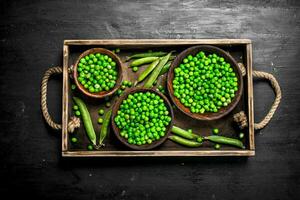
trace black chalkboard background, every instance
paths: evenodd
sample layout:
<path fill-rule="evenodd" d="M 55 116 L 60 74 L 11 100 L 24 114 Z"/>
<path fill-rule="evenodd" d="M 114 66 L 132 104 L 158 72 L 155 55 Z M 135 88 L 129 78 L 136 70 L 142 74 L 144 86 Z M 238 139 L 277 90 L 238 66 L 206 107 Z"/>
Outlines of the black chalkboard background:
<path fill-rule="evenodd" d="M 45 199 L 200 199 L 297 199 L 300 195 L 300 68 L 299 62 L 300 54 L 300 1 L 220 1 L 167 1 L 163 0 L 151 1 L 80 1 L 1 1 L 0 6 L 1 13 L 0 18 L 0 111 L 1 115 L 0 124 L 0 194 L 8 199 L 18 196 Z M 280 83 L 283 93 L 282 103 L 271 122 L 266 128 L 256 134 L 256 157 L 247 158 L 206 158 L 180 159 L 176 158 L 160 159 L 64 159 L 60 157 L 61 142 L 60 133 L 51 130 L 42 119 L 39 102 L 41 77 L 47 68 L 62 64 L 62 45 L 64 39 L 100 39 L 103 38 L 248 38 L 253 41 L 254 69 L 269 72 L 275 75 Z M 255 81 L 254 90 L 255 118 L 258 122 L 267 112 L 275 96 L 267 82 Z M 50 82 L 49 91 L 49 108 L 56 121 L 61 120 L 61 75 Z"/>

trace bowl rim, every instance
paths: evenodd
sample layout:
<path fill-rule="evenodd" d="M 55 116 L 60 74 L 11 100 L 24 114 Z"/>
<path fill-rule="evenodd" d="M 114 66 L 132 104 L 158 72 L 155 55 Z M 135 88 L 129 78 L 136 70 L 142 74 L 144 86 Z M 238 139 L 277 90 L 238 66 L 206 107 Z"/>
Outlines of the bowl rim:
<path fill-rule="evenodd" d="M 167 75 L 167 85 L 168 93 L 171 99 L 174 104 L 179 110 L 193 119 L 209 121 L 219 119 L 225 116 L 231 112 L 237 105 L 241 98 L 243 89 L 243 77 L 240 69 L 237 63 L 233 57 L 228 53 L 222 49 L 215 46 L 207 45 L 197 45 L 186 49 L 179 54 L 172 63 Z M 172 83 L 174 76 L 174 68 L 178 66 L 187 55 L 192 54 L 197 54 L 192 51 L 200 52 L 201 51 L 207 52 L 210 51 L 209 53 L 215 53 L 218 55 L 224 57 L 225 61 L 230 63 L 234 71 L 237 75 L 239 85 L 238 91 L 236 91 L 234 98 L 228 106 L 222 108 L 216 113 L 210 112 L 202 114 L 190 112 L 189 108 L 185 107 L 179 100 L 178 98 L 174 96 L 173 91 Z"/>
<path fill-rule="evenodd" d="M 121 60 L 120 59 L 116 54 L 109 50 L 104 48 L 92 48 L 90 49 L 89 49 L 80 54 L 80 55 L 77 59 L 73 67 L 73 77 L 76 85 L 79 89 L 81 92 L 90 97 L 97 98 L 104 98 L 110 96 L 118 90 L 121 84 L 123 75 L 122 64 Z M 118 76 L 115 87 L 112 89 L 108 91 L 103 91 L 95 93 L 92 93 L 90 92 L 80 84 L 77 78 L 78 78 L 78 74 L 77 70 L 80 59 L 86 56 L 87 55 L 94 53 L 92 54 L 98 53 L 105 54 L 111 57 L 116 63 L 118 74 Z"/>
<path fill-rule="evenodd" d="M 155 148 L 164 143 L 167 139 L 171 132 L 171 128 L 173 127 L 174 117 L 174 115 L 172 107 L 167 97 L 160 92 L 154 89 L 148 88 L 138 87 L 134 87 L 136 88 L 131 88 L 122 95 L 115 103 L 112 109 L 112 114 L 111 118 L 113 131 L 115 135 L 121 143 L 122 143 L 128 147 L 135 150 L 149 150 Z M 140 146 L 132 144 L 129 144 L 126 139 L 120 136 L 120 130 L 115 123 L 114 119 L 116 116 L 120 106 L 123 100 L 127 98 L 129 94 L 132 94 L 138 92 L 148 92 L 148 91 L 156 94 L 160 96 L 164 101 L 168 109 L 169 113 L 171 117 L 171 121 L 167 128 L 165 136 L 161 138 L 157 141 L 155 141 L 150 144 L 145 144 Z"/>

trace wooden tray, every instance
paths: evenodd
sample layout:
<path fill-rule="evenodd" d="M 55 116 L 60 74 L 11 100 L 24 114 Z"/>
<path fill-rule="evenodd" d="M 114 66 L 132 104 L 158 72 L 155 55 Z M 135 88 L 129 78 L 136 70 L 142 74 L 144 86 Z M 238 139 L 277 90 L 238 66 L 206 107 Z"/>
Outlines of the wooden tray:
<path fill-rule="evenodd" d="M 251 40 L 245 39 L 155 39 L 129 40 L 125 40 L 65 40 L 63 51 L 63 67 L 62 128 L 62 156 L 69 157 L 143 157 L 154 156 L 158 157 L 171 156 L 255 156 L 254 135 L 253 98 L 252 67 L 252 47 Z M 249 126 L 244 132 L 246 138 L 242 140 L 247 148 L 243 150 L 233 147 L 222 145 L 221 150 L 214 150 L 212 143 L 204 142 L 202 147 L 196 148 L 187 148 L 168 140 L 156 149 L 147 151 L 135 151 L 129 149 L 118 141 L 114 134 L 110 133 L 105 142 L 106 146 L 98 150 L 88 151 L 86 147 L 90 143 L 82 126 L 73 133 L 69 134 L 67 131 L 67 126 L 70 116 L 73 116 L 72 105 L 73 105 L 72 96 L 76 95 L 83 99 L 86 103 L 91 114 L 95 130 L 98 138 L 100 131 L 100 125 L 97 124 L 98 115 L 97 111 L 101 108 L 105 108 L 104 104 L 105 100 L 92 99 L 85 96 L 78 91 L 71 90 L 70 85 L 73 81 L 70 77 L 68 71 L 69 66 L 75 63 L 76 58 L 85 50 L 96 47 L 111 49 L 121 48 L 119 55 L 123 62 L 126 56 L 139 52 L 145 52 L 149 50 L 159 50 L 163 51 L 176 50 L 178 54 L 185 49 L 192 46 L 203 44 L 215 45 L 230 53 L 235 58 L 237 62 L 243 63 L 246 68 L 247 73 L 244 77 L 244 89 L 242 97 L 236 108 L 228 115 L 218 120 L 212 121 L 200 121 L 194 120 L 184 114 L 175 108 L 174 113 L 175 119 L 174 124 L 185 129 L 192 128 L 194 132 L 203 135 L 211 135 L 211 128 L 219 128 L 222 136 L 236 137 L 240 131 L 233 122 L 233 115 L 243 109 L 247 115 Z M 123 80 L 129 80 L 134 81 L 145 66 L 140 69 L 138 73 L 134 73 L 127 67 L 129 63 L 123 63 L 123 67 L 124 73 Z M 74 145 L 70 140 L 74 133 L 80 141 Z M 159 84 L 165 85 L 166 74 L 159 79 Z"/>

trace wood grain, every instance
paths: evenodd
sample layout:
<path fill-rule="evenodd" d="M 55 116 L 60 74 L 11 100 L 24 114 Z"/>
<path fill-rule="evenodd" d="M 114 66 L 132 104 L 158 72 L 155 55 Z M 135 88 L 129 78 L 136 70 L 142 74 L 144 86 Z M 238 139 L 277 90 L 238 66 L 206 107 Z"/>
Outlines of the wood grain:
<path fill-rule="evenodd" d="M 129 46 L 133 46 L 137 45 L 142 46 L 150 46 L 163 45 L 161 44 L 168 45 L 187 45 L 191 44 L 195 45 L 200 44 L 219 44 L 223 45 L 225 44 L 230 45 L 243 44 L 247 44 L 251 43 L 251 40 L 247 39 L 228 39 L 224 38 L 226 39 L 138 39 L 140 40 L 132 39 L 101 39 L 91 40 L 87 39 L 83 40 L 64 40 L 64 44 L 67 45 L 106 45 Z"/>
<path fill-rule="evenodd" d="M 247 68 L 246 66 L 247 74 L 246 73 L 248 85 L 247 87 L 248 91 L 248 110 L 253 111 L 253 112 L 248 112 L 248 122 L 249 138 L 249 142 L 250 150 L 255 150 L 254 130 L 254 115 L 253 98 L 253 79 L 252 70 L 253 72 L 252 65 L 253 60 L 252 55 L 253 51 L 252 46 L 252 44 L 248 44 L 246 45 L 247 57 Z"/>
<path fill-rule="evenodd" d="M 69 100 L 67 95 L 63 95 L 62 98 L 62 152 L 67 151 L 68 149 L 68 143 L 67 141 L 68 137 L 68 133 L 67 128 L 69 116 L 68 115 L 68 110 Z M 69 64 L 69 46 L 65 45 L 63 47 L 63 87 L 62 92 L 63 94 L 67 94 L 69 91 L 69 70 L 68 72 Z"/>
<path fill-rule="evenodd" d="M 249 150 L 227 150 L 223 151 L 211 150 L 204 150 L 202 151 L 116 151 L 104 152 L 100 154 L 99 153 L 98 151 L 72 151 L 64 152 L 63 151 L 62 156 L 67 157 L 185 157 L 214 156 L 253 156 L 255 155 L 255 151 Z"/>

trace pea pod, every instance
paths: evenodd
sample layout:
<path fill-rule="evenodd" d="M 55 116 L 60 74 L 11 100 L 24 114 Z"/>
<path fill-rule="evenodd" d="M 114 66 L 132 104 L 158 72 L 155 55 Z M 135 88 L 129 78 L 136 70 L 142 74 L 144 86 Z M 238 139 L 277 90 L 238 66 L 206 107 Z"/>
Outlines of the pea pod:
<path fill-rule="evenodd" d="M 112 115 L 112 111 L 111 109 L 105 113 L 103 123 L 101 129 L 99 142 L 99 146 L 103 146 L 103 142 L 106 137 L 108 133 L 108 129 L 110 121 L 111 115 Z"/>
<path fill-rule="evenodd" d="M 73 98 L 74 102 L 76 103 L 78 107 L 81 114 L 82 119 L 86 132 L 88 136 L 88 137 L 93 144 L 96 145 L 96 135 L 93 126 L 91 118 L 87 108 L 85 104 L 80 98 L 74 97 Z"/>
<path fill-rule="evenodd" d="M 156 60 L 149 65 L 140 75 L 137 80 L 137 82 L 141 82 L 142 81 L 151 73 L 158 64 L 159 63 L 159 59 Z"/>
<path fill-rule="evenodd" d="M 212 142 L 224 144 L 235 146 L 240 148 L 245 149 L 245 147 L 241 141 L 237 139 L 236 139 L 222 136 L 210 135 L 212 136 L 207 136 L 203 138 L 206 140 L 208 140 Z"/>
<path fill-rule="evenodd" d="M 170 52 L 170 53 L 163 57 L 161 59 L 159 63 L 152 73 L 151 74 L 147 81 L 145 82 L 144 87 L 144 88 L 148 88 L 152 87 L 153 84 L 159 75 L 159 74 L 163 67 L 168 61 L 170 56 L 171 56 L 172 52 Z"/>
<path fill-rule="evenodd" d="M 173 141 L 184 146 L 189 147 L 198 147 L 202 145 L 203 144 L 195 141 L 193 141 L 177 136 L 173 135 L 171 136 L 168 137 L 168 138 Z"/>
<path fill-rule="evenodd" d="M 141 58 L 133 61 L 130 65 L 130 67 L 137 67 L 141 65 L 150 63 L 158 59 L 160 57 L 144 57 L 146 58 Z"/>
<path fill-rule="evenodd" d="M 196 139 L 200 137 L 202 137 L 193 133 L 191 133 L 185 130 L 175 126 L 173 126 L 171 130 L 174 133 L 179 136 L 183 137 L 187 139 L 194 140 L 192 139 Z"/>
<path fill-rule="evenodd" d="M 167 52 L 149 52 L 147 53 L 142 53 L 133 55 L 127 58 L 126 61 L 129 61 L 130 59 L 137 58 L 154 57 L 158 57 L 163 56 L 167 54 Z"/>
<path fill-rule="evenodd" d="M 166 63 L 162 69 L 159 75 L 159 76 L 164 74 L 167 73 L 170 67 L 172 62 L 170 61 Z"/>

